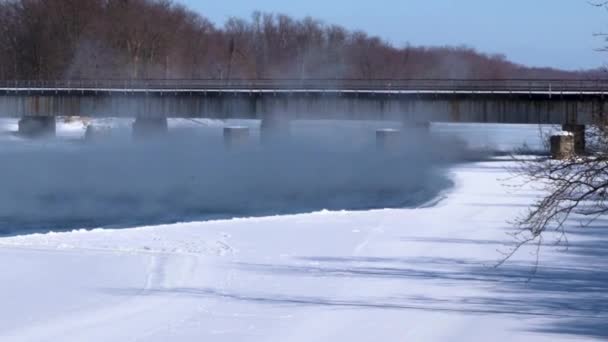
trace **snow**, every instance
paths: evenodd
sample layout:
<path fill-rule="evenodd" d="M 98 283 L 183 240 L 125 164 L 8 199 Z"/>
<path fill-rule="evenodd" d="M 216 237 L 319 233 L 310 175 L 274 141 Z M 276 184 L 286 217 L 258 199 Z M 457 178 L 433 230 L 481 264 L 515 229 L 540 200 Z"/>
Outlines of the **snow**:
<path fill-rule="evenodd" d="M 1 273 L 0 341 L 360 341 L 383 340 L 432 341 L 578 341 L 608 336 L 603 326 L 607 316 L 605 261 L 595 256 L 606 246 L 606 236 L 598 228 L 571 235 L 571 251 L 548 247 L 542 254 L 541 266 L 535 278 L 528 282 L 535 259 L 530 249 L 520 252 L 503 268 L 492 267 L 503 257 L 497 250 L 509 249 L 511 225 L 507 224 L 539 195 L 530 187 L 504 187 L 516 183 L 505 169 L 513 164 L 509 161 L 498 160 L 460 165 L 450 171 L 456 186 L 431 206 L 408 209 L 375 210 L 359 212 L 342 211 L 259 218 L 245 218 L 119 230 L 99 230 L 17 236 L 0 239 L 0 256 L 11 271 Z"/>

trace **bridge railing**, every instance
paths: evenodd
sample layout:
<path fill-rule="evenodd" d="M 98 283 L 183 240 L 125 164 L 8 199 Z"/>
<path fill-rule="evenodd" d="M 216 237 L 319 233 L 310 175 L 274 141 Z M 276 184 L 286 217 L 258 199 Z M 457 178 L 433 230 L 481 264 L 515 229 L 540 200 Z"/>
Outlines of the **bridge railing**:
<path fill-rule="evenodd" d="M 477 80 L 455 79 L 319 79 L 258 79 L 254 80 L 234 79 L 228 80 L 206 79 L 197 80 L 175 79 L 157 79 L 135 80 L 112 79 L 100 80 L 78 79 L 80 80 L 0 80 L 0 89 L 98 89 L 161 90 L 179 89 L 206 90 L 282 90 L 356 90 L 397 91 L 490 91 L 517 92 L 535 91 L 550 92 L 608 92 L 608 80 L 538 80 L 516 79 Z"/>

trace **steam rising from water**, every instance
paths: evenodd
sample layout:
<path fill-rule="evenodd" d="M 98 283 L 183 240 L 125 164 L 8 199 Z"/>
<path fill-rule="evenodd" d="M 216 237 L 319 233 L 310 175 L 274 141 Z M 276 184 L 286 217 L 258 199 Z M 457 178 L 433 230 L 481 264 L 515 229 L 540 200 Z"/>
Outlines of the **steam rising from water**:
<path fill-rule="evenodd" d="M 25 232 L 103 227 L 121 227 L 205 219 L 307 212 L 325 209 L 333 210 L 407 207 L 419 205 L 430 200 L 451 184 L 443 171 L 457 151 L 462 155 L 463 150 L 453 144 L 432 143 L 417 135 L 410 135 L 402 149 L 386 152 L 378 151 L 373 141 L 373 130 L 340 135 L 340 139 L 329 138 L 332 134 L 311 136 L 304 134 L 263 146 L 252 142 L 249 146 L 228 150 L 223 145 L 220 131 L 216 129 L 213 134 L 203 131 L 177 130 L 168 138 L 135 143 L 127 139 L 113 139 L 96 143 L 55 142 L 3 142 L 0 148 L 0 234 L 13 234 Z"/>

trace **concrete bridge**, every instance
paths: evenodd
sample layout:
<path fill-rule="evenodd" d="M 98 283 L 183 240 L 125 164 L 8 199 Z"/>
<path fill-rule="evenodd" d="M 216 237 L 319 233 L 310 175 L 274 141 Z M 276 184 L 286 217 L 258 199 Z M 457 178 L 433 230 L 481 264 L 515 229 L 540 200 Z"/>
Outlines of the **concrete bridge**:
<path fill-rule="evenodd" d="M 166 129 L 166 118 L 261 119 L 264 127 L 279 127 L 291 120 L 306 119 L 385 120 L 415 123 L 447 122 L 557 124 L 576 126 L 594 124 L 605 111 L 605 97 L 608 93 L 608 80 L 467 80 L 461 79 L 409 80 L 286 80 L 72 80 L 50 81 L 0 81 L 0 116 L 22 118 L 23 132 L 35 133 L 40 129 L 54 130 L 54 116 L 116 117 L 136 117 L 134 130 Z"/>

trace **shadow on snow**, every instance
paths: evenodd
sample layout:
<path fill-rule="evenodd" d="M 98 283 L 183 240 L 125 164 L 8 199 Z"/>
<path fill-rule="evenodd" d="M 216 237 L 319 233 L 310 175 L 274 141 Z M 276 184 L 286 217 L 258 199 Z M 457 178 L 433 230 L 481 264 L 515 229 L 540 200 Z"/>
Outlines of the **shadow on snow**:
<path fill-rule="evenodd" d="M 422 281 L 425 285 L 467 289 L 442 296 L 441 291 L 435 296 L 415 295 L 384 297 L 355 296 L 348 298 L 338 298 L 331 296 L 288 295 L 283 293 L 259 293 L 254 290 L 236 290 L 232 292 L 211 288 L 161 288 L 149 290 L 148 295 L 178 295 L 211 298 L 218 298 L 269 305 L 324 306 L 338 309 L 417 310 L 436 312 L 452 312 L 476 315 L 511 315 L 519 317 L 539 318 L 529 322 L 528 328 L 534 332 L 583 336 L 603 339 L 608 338 L 608 266 L 608 231 L 603 228 L 607 225 L 607 221 L 599 221 L 591 227 L 583 229 L 574 228 L 570 233 L 572 240 L 568 249 L 556 251 L 559 257 L 550 261 L 541 259 L 541 264 L 536 273 L 532 275 L 533 263 L 511 263 L 497 269 L 490 266 L 494 262 L 488 261 L 484 266 L 479 260 L 440 258 L 309 257 L 296 259 L 297 264 L 256 264 L 240 263 L 232 265 L 237 269 L 254 274 L 318 279 L 324 282 L 333 278 L 346 278 L 355 281 L 389 280 L 403 282 L 403 289 L 412 281 Z M 453 239 L 440 239 L 440 243 L 500 245 L 500 241 Z M 111 293 L 118 295 L 136 294 L 140 289 L 111 289 Z M 484 295 L 471 295 L 470 289 L 485 289 Z"/>

